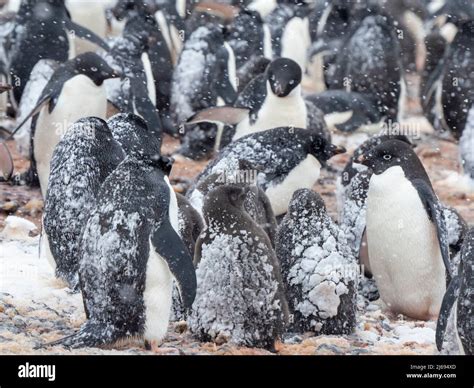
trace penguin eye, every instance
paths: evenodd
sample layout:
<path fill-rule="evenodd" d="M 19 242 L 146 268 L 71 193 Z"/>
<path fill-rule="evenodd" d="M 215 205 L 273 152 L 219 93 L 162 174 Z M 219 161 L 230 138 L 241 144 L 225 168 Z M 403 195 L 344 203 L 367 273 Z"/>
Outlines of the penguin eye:
<path fill-rule="evenodd" d="M 383 159 L 389 161 L 387 160 L 391 160 L 392 156 L 388 154 L 384 154 L 386 155 L 383 155 Z"/>

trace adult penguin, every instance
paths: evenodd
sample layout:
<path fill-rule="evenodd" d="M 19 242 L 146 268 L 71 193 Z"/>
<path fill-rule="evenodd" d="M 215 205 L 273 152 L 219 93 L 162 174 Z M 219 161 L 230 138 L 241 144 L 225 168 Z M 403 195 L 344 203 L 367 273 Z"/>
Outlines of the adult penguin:
<path fill-rule="evenodd" d="M 195 187 L 188 192 L 188 197 L 193 201 L 193 197 L 202 197 L 196 186 L 210 175 L 216 173 L 221 173 L 231 176 L 237 176 L 243 162 L 247 169 L 256 171 L 258 183 L 269 199 L 275 216 L 279 216 L 286 213 L 288 204 L 295 190 L 302 188 L 311 188 L 318 180 L 322 166 L 335 155 L 345 152 L 344 148 L 333 145 L 316 130 L 288 127 L 281 127 L 245 136 L 230 144 L 221 151 L 215 160 L 210 163 L 198 178 Z"/>
<path fill-rule="evenodd" d="M 136 114 L 144 118 L 148 125 L 156 130 L 165 130 L 171 134 L 177 134 L 171 125 L 163 125 L 163 122 L 169 124 L 156 108 L 156 94 L 155 83 L 149 55 L 150 44 L 153 44 L 153 39 L 149 37 L 147 32 L 142 29 L 142 20 L 138 15 L 127 20 L 124 31 L 122 36 L 115 39 L 111 46 L 111 50 L 104 58 L 110 66 L 120 72 L 124 76 L 119 79 L 110 79 L 105 82 L 109 101 L 123 113 L 128 112 Z"/>
<path fill-rule="evenodd" d="M 101 185 L 109 174 L 113 171 L 124 158 L 123 150 L 118 142 L 114 139 L 107 123 L 101 119 L 89 116 L 74 123 L 55 148 L 51 161 L 50 177 L 46 194 L 43 222 L 46 255 L 55 268 L 56 276 L 66 282 L 71 290 L 77 290 L 79 281 L 78 277 L 79 259 L 78 252 L 80 248 L 82 233 L 90 212 L 94 205 L 96 197 Z"/>
<path fill-rule="evenodd" d="M 474 354 L 474 330 L 472 317 L 473 315 L 474 287 L 473 280 L 474 258 L 474 228 L 470 228 L 461 250 L 461 260 L 459 265 L 458 274 L 452 280 L 444 296 L 440 314 L 438 319 L 436 331 L 436 343 L 439 350 L 449 350 L 454 347 L 457 354 L 463 354 L 470 355 Z M 451 335 L 445 337 L 449 328 L 452 332 Z M 450 342 L 449 337 L 452 339 Z"/>
<path fill-rule="evenodd" d="M 361 18 L 361 22 L 356 29 L 339 50 L 335 63 L 334 72 L 328 79 L 330 89 L 339 89 L 366 94 L 375 99 L 375 107 L 386 120 L 396 121 L 403 104 L 404 90 L 405 83 L 402 77 L 402 68 L 400 56 L 400 46 L 391 24 L 390 18 L 376 13 Z"/>
<path fill-rule="evenodd" d="M 40 0 L 25 2 L 17 15 L 16 26 L 12 34 L 13 46 L 11 52 L 10 72 L 12 83 L 16 86 L 13 92 L 15 103 L 19 103 L 25 86 L 33 68 L 40 59 L 52 59 L 60 62 L 64 62 L 75 55 L 69 52 L 71 47 L 68 34 L 73 32 L 74 36 L 89 40 L 106 51 L 110 48 L 104 41 L 91 31 L 72 22 L 67 9 L 63 0 Z"/>
<path fill-rule="evenodd" d="M 192 259 L 179 235 L 177 200 L 168 178 L 172 163 L 170 159 L 159 155 L 154 147 L 133 151 L 108 177 L 98 193 L 96 203 L 85 226 L 80 252 L 81 259 L 79 270 L 81 287 L 87 319 L 78 332 L 48 345 L 62 345 L 68 347 L 96 347 L 131 338 L 145 339 L 145 347 L 154 348 L 165 336 L 170 315 L 173 279 L 177 282 L 185 308 L 190 308 L 194 300 L 196 291 L 196 277 Z M 138 124 L 143 126 L 143 120 L 137 118 Z"/>
<path fill-rule="evenodd" d="M 50 160 L 55 147 L 70 125 L 79 119 L 85 117 L 93 116 L 105 119 L 107 104 L 106 92 L 102 82 L 107 79 L 121 75 L 113 70 L 104 60 L 94 53 L 85 53 L 63 64 L 56 70 L 44 89 L 36 106 L 17 128 L 14 133 L 31 117 L 35 116 L 32 121 L 31 140 L 31 166 L 27 177 L 28 183 L 33 184 L 38 178 L 44 198 L 46 192 L 50 166 Z"/>
<path fill-rule="evenodd" d="M 225 42 L 222 29 L 217 26 L 209 25 L 200 27 L 192 33 L 186 42 L 173 75 L 171 102 L 171 110 L 174 116 L 174 120 L 177 125 L 185 123 L 195 112 L 213 106 L 233 103 L 237 96 L 237 91 L 235 65 L 235 60 L 231 47 Z M 212 149 L 215 141 L 217 130 L 216 125 L 202 124 L 188 129 L 184 135 L 183 142 L 179 152 L 185 156 L 193 158 L 201 158 L 207 155 Z"/>
<path fill-rule="evenodd" d="M 228 125 L 235 125 L 235 131 L 227 127 L 223 137 L 222 145 L 226 145 L 230 138 L 234 141 L 248 134 L 255 133 L 282 126 L 291 126 L 316 130 L 330 141 L 330 135 L 325 125 L 322 113 L 314 104 L 303 97 L 301 87 L 302 72 L 300 66 L 292 60 L 287 58 L 278 58 L 270 63 L 264 73 L 252 80 L 240 94 L 233 106 L 214 107 L 200 111 L 194 115 L 186 123 L 191 125 L 202 122 L 224 123 Z"/>
<path fill-rule="evenodd" d="M 367 238 L 370 266 L 382 299 L 392 311 L 404 314 L 413 318 L 426 320 L 436 318 L 439 314 L 441 303 L 446 287 L 446 279 L 451 277 L 449 250 L 446 226 L 443 214 L 443 208 L 435 194 L 425 169 L 410 145 L 398 140 L 388 140 L 373 148 L 355 160 L 369 167 L 374 172 L 370 179 L 367 200 Z"/>

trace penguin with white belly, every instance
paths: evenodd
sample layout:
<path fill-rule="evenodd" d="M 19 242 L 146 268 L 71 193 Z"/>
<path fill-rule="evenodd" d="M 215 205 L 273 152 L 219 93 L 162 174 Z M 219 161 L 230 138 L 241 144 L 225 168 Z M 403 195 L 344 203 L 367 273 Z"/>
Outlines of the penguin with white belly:
<path fill-rule="evenodd" d="M 92 31 L 73 22 L 65 5 L 65 0 L 38 0 L 33 2 L 29 1 L 23 2 L 15 20 L 16 24 L 11 37 L 13 44 L 9 54 L 11 55 L 10 72 L 13 84 L 17 87 L 13 90 L 14 102 L 19 103 L 25 86 L 36 63 L 41 59 L 52 59 L 63 62 L 75 56 L 69 41 L 68 32 L 73 31 L 75 37 L 86 39 L 107 51 L 108 47 L 106 43 Z"/>
<path fill-rule="evenodd" d="M 198 178 L 195 186 L 187 194 L 192 204 L 199 203 L 203 196 L 196 187 L 211 174 L 220 173 L 229 176 L 237 176 L 242 165 L 245 165 L 247 170 L 253 170 L 257 172 L 256 182 L 265 193 L 271 204 L 275 217 L 286 213 L 288 204 L 295 190 L 302 188 L 311 188 L 319 178 L 321 168 L 333 156 L 345 152 L 344 148 L 333 145 L 316 130 L 288 127 L 279 127 L 248 135 L 231 143 L 220 152 L 215 160 L 210 163 Z"/>
<path fill-rule="evenodd" d="M 325 125 L 322 112 L 310 101 L 306 101 L 302 95 L 301 86 L 302 72 L 300 66 L 291 59 L 279 58 L 270 63 L 265 73 L 255 78 L 247 86 L 240 94 L 233 106 L 227 106 L 208 108 L 197 113 L 188 120 L 187 125 L 202 122 L 224 123 L 228 125 L 235 125 L 235 132 L 232 137 L 232 142 L 248 134 L 255 133 L 282 126 L 290 126 L 317 130 L 321 135 L 330 141 L 330 134 Z M 224 137 L 229 138 L 230 133 Z M 226 141 L 221 144 L 225 145 Z"/>
<path fill-rule="evenodd" d="M 126 158 L 106 180 L 97 195 L 97 200 L 85 227 L 81 245 L 79 274 L 87 321 L 77 333 L 47 345 L 62 345 L 68 347 L 96 347 L 132 338 L 144 339 L 146 348 L 157 346 L 166 334 L 171 310 L 173 279 L 175 279 L 185 308 L 190 308 L 194 300 L 196 291 L 196 277 L 192 259 L 179 235 L 177 200 L 168 178 L 172 162 L 169 158 L 145 151 Z"/>
<path fill-rule="evenodd" d="M 367 197 L 366 231 L 370 266 L 382 299 L 393 312 L 400 313 L 416 319 L 428 320 L 436 318 L 440 310 L 441 303 L 446 287 L 446 281 L 450 279 L 450 263 L 447 231 L 442 206 L 437 198 L 425 169 L 410 145 L 398 140 L 387 140 L 357 158 L 356 162 L 364 164 L 372 170 Z"/>
<path fill-rule="evenodd" d="M 218 26 L 208 25 L 196 29 L 187 40 L 182 51 L 177 65 L 173 74 L 171 93 L 171 111 L 176 124 L 179 125 L 183 123 L 197 111 L 221 104 L 233 104 L 237 96 L 235 60 L 231 47 L 224 40 L 223 31 Z M 207 156 L 213 147 L 217 130 L 216 125 L 202 124 L 187 129 L 184 135 L 182 145 L 179 151 L 182 155 L 197 159 Z"/>
<path fill-rule="evenodd" d="M 436 343 L 439 351 L 455 347 L 456 354 L 474 355 L 474 323 L 473 319 L 474 297 L 474 276 L 473 272 L 474 268 L 474 228 L 471 228 L 467 234 L 461 250 L 461 259 L 457 276 L 453 277 L 444 297 L 436 329 Z M 450 328 L 452 331 L 451 336 L 445 335 Z M 447 343 L 449 337 L 452 338 L 454 343 Z"/>
<path fill-rule="evenodd" d="M 162 117 L 156 107 L 156 96 L 155 83 L 149 59 L 149 52 L 150 44 L 153 39 L 149 38 L 148 33 L 142 29 L 143 20 L 138 16 L 133 16 L 127 22 L 122 36 L 115 39 L 111 46 L 111 50 L 104 58 L 111 67 L 119 71 L 124 77 L 120 79 L 110 79 L 105 82 L 109 101 L 123 113 L 128 112 L 139 115 L 144 118 L 148 125 L 155 130 L 169 130 L 172 126 L 163 126 L 163 122 Z"/>
<path fill-rule="evenodd" d="M 114 139 L 107 123 L 99 118 L 89 117 L 80 120 L 73 124 L 55 148 L 51 161 L 50 177 L 46 194 L 43 223 L 46 254 L 54 263 L 56 276 L 66 281 L 70 288 L 75 291 L 78 286 L 78 253 L 83 230 L 91 209 L 101 185 L 106 178 L 118 165 L 123 160 L 124 155 L 120 144 Z"/>
<path fill-rule="evenodd" d="M 29 118 L 33 116 L 31 135 L 31 166 L 27 178 L 32 184 L 38 178 L 43 196 L 45 197 L 50 167 L 50 161 L 55 147 L 70 125 L 81 118 L 92 116 L 105 119 L 107 107 L 106 91 L 103 82 L 107 79 L 120 76 L 118 72 L 114 70 L 102 59 L 97 54 L 89 52 L 81 55 L 61 65 L 55 72 L 43 91 L 36 106 L 32 111 L 17 128 L 21 127 Z"/>

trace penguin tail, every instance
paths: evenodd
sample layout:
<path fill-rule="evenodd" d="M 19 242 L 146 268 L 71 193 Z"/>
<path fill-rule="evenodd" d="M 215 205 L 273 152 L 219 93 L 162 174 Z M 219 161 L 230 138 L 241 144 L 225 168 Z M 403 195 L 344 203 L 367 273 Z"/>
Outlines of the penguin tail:
<path fill-rule="evenodd" d="M 55 341 L 49 342 L 38 347 L 42 348 L 54 346 L 62 346 L 68 348 L 97 347 L 114 342 L 118 339 L 118 334 L 114 328 L 99 322 L 87 321 L 78 332 Z"/>

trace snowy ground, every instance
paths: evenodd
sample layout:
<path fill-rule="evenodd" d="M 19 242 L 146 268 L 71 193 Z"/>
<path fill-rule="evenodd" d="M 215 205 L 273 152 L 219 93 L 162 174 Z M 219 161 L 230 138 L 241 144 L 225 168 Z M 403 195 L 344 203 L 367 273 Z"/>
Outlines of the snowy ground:
<path fill-rule="evenodd" d="M 58 339 L 78 329 L 85 319 L 80 294 L 73 295 L 56 279 L 48 262 L 39 255 L 39 230 L 42 202 L 37 190 L 0 184 L 0 354 L 73 354 L 60 347 L 34 350 L 37 345 Z M 435 322 L 414 321 L 393 315 L 382 306 L 382 302 L 369 303 L 360 298 L 357 328 L 354 334 L 347 336 L 289 336 L 275 346 L 278 354 L 438 354 L 434 343 Z M 456 144 L 430 136 L 416 150 L 427 169 L 436 191 L 444 203 L 456 207 L 469 224 L 474 224 L 474 193 L 469 193 L 458 174 L 459 168 Z M 194 340 L 182 323 L 171 323 L 165 342 L 159 350 L 159 354 L 269 354 L 266 350 L 241 348 L 226 344 L 201 343 Z M 332 216 L 336 217 L 335 180 L 337 175 L 333 172 L 323 172 L 316 189 L 323 197 Z M 178 159 L 172 175 L 176 189 L 180 190 L 181 182 L 192 179 L 206 164 Z M 129 344 L 109 350 L 97 349 L 74 350 L 74 354 L 149 354 L 141 344 Z M 337 135 L 334 139 L 335 144 L 345 144 L 351 150 L 363 139 L 364 135 L 356 135 L 347 139 Z M 9 214 L 29 219 L 34 223 L 21 223 L 17 230 L 10 227 L 11 219 L 5 220 Z M 349 155 L 340 155 L 330 163 L 337 170 L 341 170 Z M 15 166 L 21 170 L 25 163 L 15 152 Z M 175 147 L 176 143 L 167 139 L 166 146 L 170 152 Z M 414 121 L 424 123 L 423 119 L 415 116 Z M 14 145 L 10 143 L 10 149 L 14 151 Z"/>
<path fill-rule="evenodd" d="M 38 255 L 40 236 L 30 237 L 29 232 L 35 229 L 34 224 L 24 222 L 15 229 L 9 225 L 19 222 L 11 217 L 0 236 L 1 251 L 0 264 L 0 354 L 64 354 L 73 353 L 58 347 L 35 350 L 36 346 L 72 333 L 85 319 L 80 294 L 72 294 L 56 279 L 47 260 Z M 324 336 L 316 337 L 290 336 L 277 346 L 277 352 L 281 354 L 431 354 L 435 352 L 434 339 L 435 322 L 421 322 L 405 320 L 384 312 L 378 303 L 366 305 L 362 299 L 359 304 L 360 310 L 359 322 L 355 334 L 348 336 Z M 186 332 L 184 323 L 172 323 L 168 335 L 160 350 L 161 354 L 268 354 L 263 350 L 237 348 L 227 344 L 219 346 L 197 342 Z M 133 344 L 120 349 L 109 350 L 89 349 L 74 351 L 75 354 L 149 354 L 140 344 Z"/>

